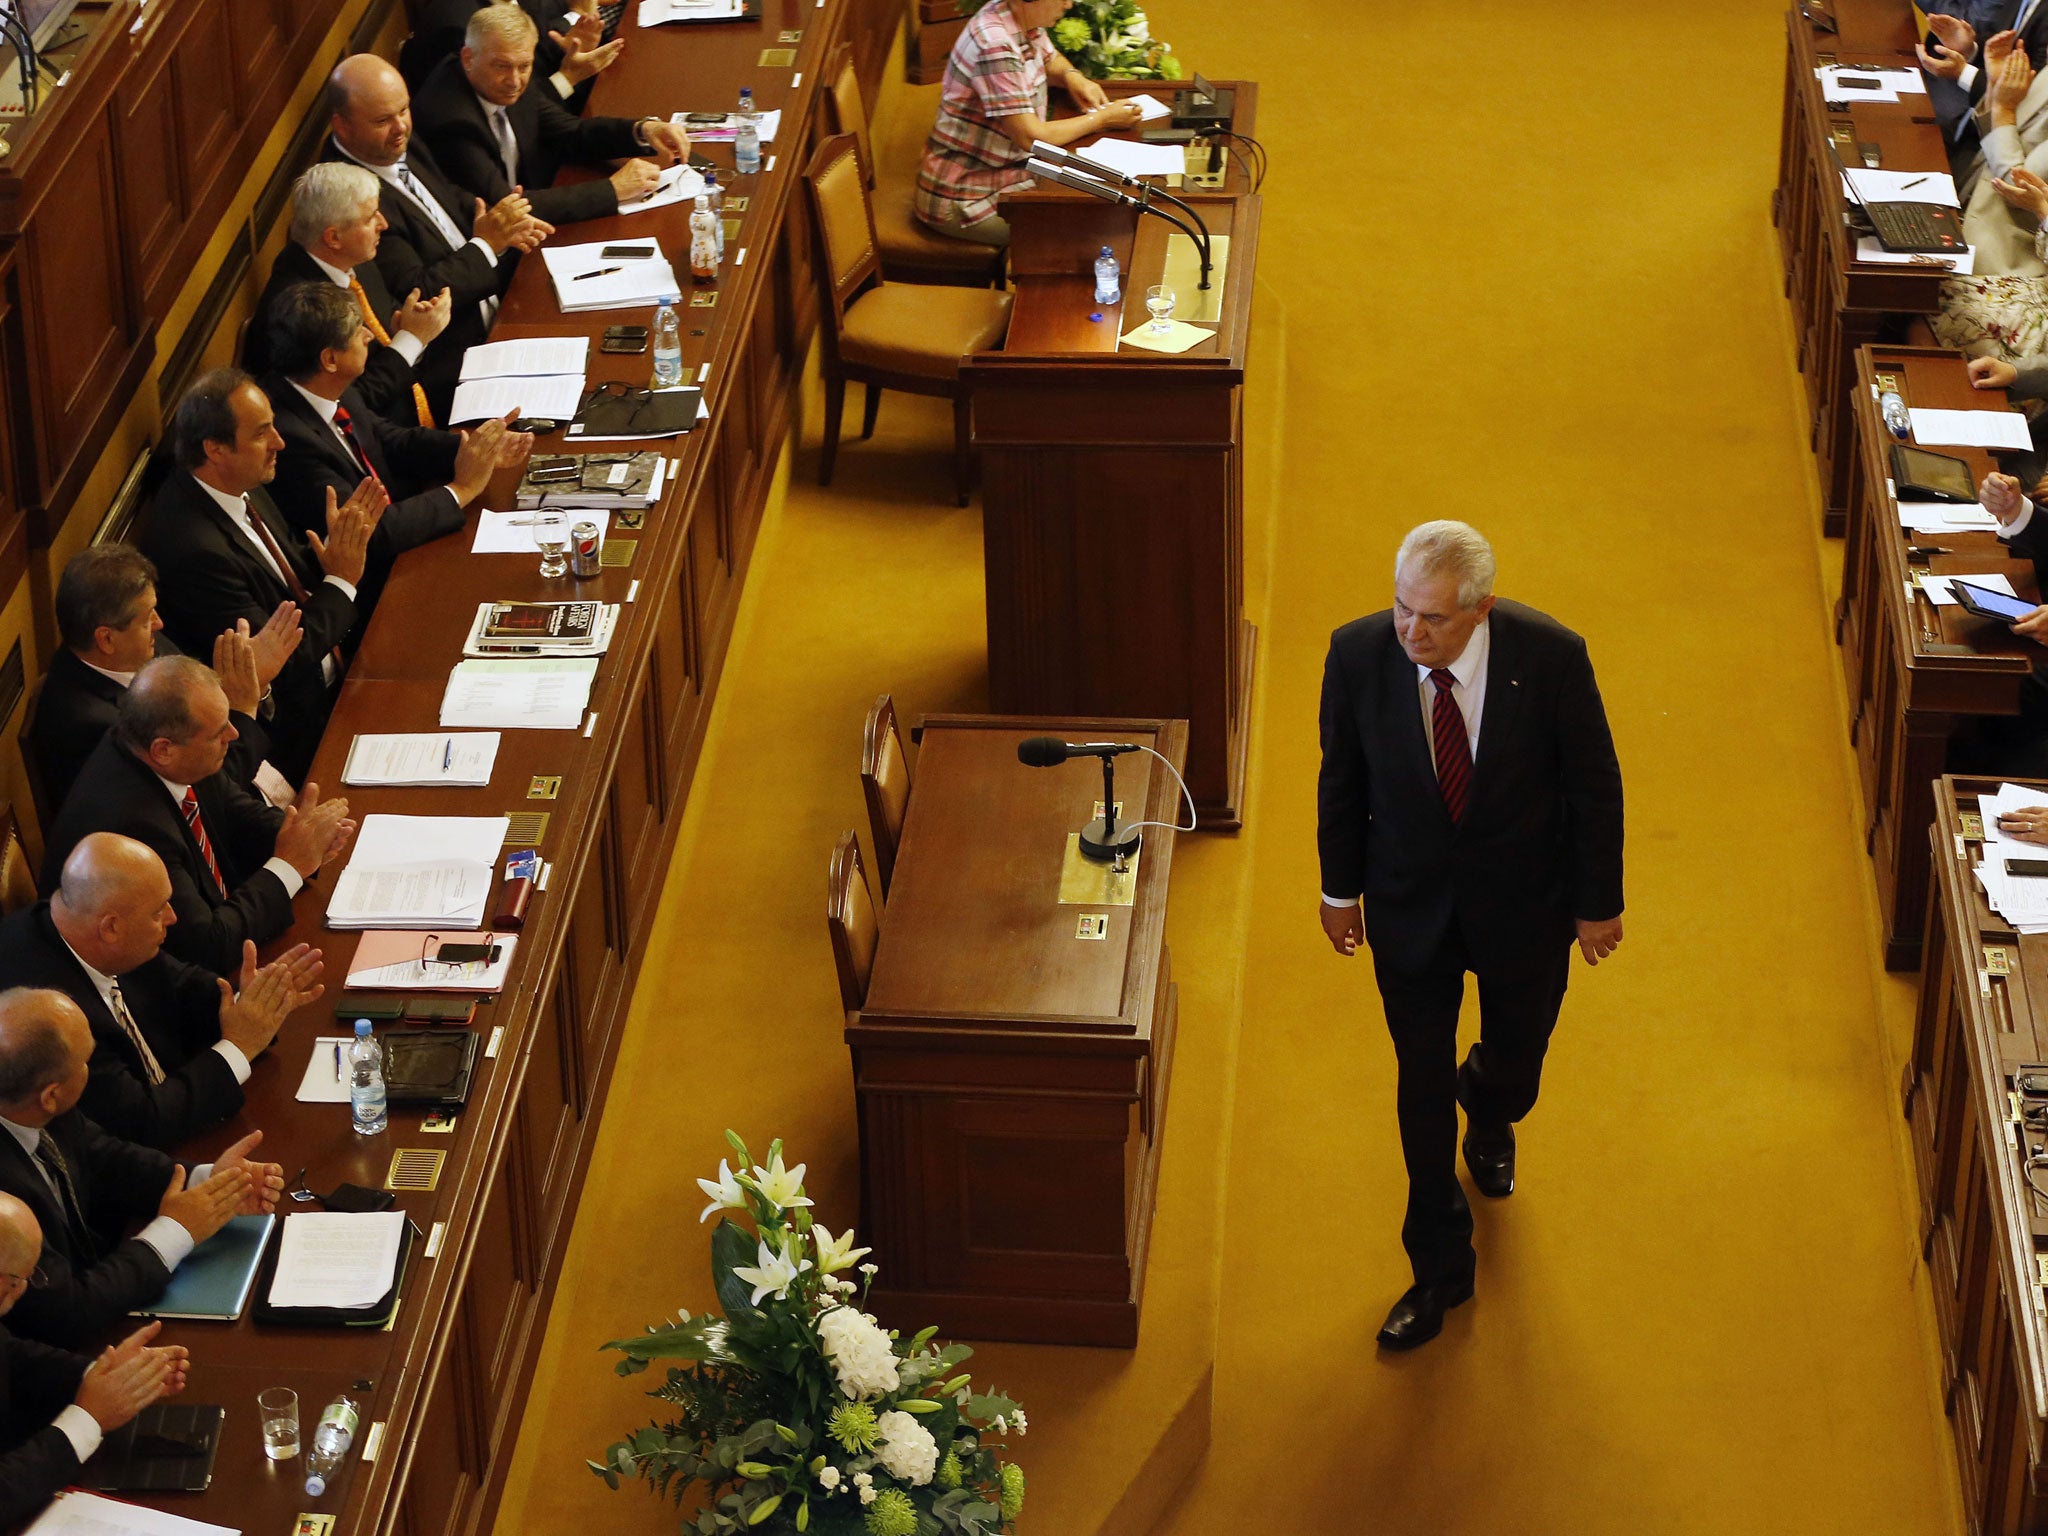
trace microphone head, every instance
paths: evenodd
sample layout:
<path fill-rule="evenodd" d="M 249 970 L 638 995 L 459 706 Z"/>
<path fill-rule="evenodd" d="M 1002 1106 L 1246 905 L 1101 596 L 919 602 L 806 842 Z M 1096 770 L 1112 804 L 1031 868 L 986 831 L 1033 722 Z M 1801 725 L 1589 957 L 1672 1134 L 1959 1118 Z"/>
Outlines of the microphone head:
<path fill-rule="evenodd" d="M 1058 765 L 1069 758 L 1068 745 L 1058 737 L 1040 736 L 1026 739 L 1018 745 L 1018 760 L 1028 766 L 1040 767 Z"/>

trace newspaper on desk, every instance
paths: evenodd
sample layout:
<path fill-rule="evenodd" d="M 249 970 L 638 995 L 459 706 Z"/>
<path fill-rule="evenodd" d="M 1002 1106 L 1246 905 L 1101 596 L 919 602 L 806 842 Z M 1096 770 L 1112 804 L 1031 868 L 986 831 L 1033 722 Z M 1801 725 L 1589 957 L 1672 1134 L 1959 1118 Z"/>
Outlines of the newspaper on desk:
<path fill-rule="evenodd" d="M 2048 806 L 2048 796 L 2040 791 L 2003 783 L 1995 794 L 1979 797 L 1979 812 L 1983 828 L 1983 858 L 1974 870 L 1992 908 L 2021 934 L 2048 933 L 2048 877 L 2017 876 L 2006 873 L 2005 860 L 2048 858 L 2048 847 L 2019 839 L 1999 829 L 1999 817 L 2020 810 Z"/>

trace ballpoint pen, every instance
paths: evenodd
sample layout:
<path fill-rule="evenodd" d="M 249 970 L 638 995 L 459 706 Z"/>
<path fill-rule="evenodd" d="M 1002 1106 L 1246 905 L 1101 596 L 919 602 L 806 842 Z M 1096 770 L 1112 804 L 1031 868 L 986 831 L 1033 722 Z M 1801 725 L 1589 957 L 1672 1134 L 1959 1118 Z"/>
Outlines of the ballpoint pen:
<path fill-rule="evenodd" d="M 583 280 L 612 274 L 622 271 L 624 267 L 612 266 L 577 275 L 570 280 Z"/>
<path fill-rule="evenodd" d="M 444 751 L 443 771 L 448 770 L 452 763 L 452 754 L 453 742 L 451 737 L 447 741 Z"/>
<path fill-rule="evenodd" d="M 333 1046 L 334 1058 L 334 1069 L 335 1081 L 339 1084 L 342 1080 L 341 1051 L 341 1044 L 337 1042 Z"/>
<path fill-rule="evenodd" d="M 1906 190 L 1926 182 L 1929 178 L 1925 176 L 1921 176 L 1902 184 L 1901 190 Z"/>

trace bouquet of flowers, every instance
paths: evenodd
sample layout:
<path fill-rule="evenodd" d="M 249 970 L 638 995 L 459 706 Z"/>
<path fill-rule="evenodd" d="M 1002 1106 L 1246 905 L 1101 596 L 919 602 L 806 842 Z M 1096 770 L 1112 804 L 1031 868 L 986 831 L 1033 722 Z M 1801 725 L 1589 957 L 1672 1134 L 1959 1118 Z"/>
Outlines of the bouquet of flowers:
<path fill-rule="evenodd" d="M 1168 45 L 1151 38 L 1146 15 L 1134 0 L 1074 0 L 1063 17 L 1049 31 L 1054 46 L 1076 67 L 1092 79 L 1181 79 L 1184 71 Z"/>
<path fill-rule="evenodd" d="M 1023 1409 L 1001 1394 L 975 1392 L 960 1366 L 972 1352 L 963 1345 L 934 1346 L 931 1328 L 905 1341 L 860 1310 L 878 1266 L 859 1261 L 870 1251 L 814 1222 L 802 1182 L 806 1165 L 785 1169 L 780 1139 L 755 1167 L 742 1139 L 727 1131 L 742 1171 L 721 1162 L 717 1179 L 697 1180 L 710 1199 L 699 1221 L 722 1211 L 742 1214 L 751 1228 L 725 1216 L 712 1234 L 712 1274 L 723 1315 L 691 1316 L 603 1346 L 625 1356 L 614 1367 L 621 1377 L 643 1372 L 655 1361 L 680 1361 L 648 1395 L 669 1406 L 668 1420 L 633 1432 L 587 1465 L 612 1488 L 636 1476 L 680 1503 L 693 1485 L 702 1484 L 702 1506 L 682 1526 L 703 1536 L 792 1531 L 823 1536 L 992 1536 L 1011 1531 L 1024 1499 L 1024 1472 L 998 1455 L 1002 1436 L 1027 1430 Z M 857 1265 L 861 1283 L 844 1277 Z"/>

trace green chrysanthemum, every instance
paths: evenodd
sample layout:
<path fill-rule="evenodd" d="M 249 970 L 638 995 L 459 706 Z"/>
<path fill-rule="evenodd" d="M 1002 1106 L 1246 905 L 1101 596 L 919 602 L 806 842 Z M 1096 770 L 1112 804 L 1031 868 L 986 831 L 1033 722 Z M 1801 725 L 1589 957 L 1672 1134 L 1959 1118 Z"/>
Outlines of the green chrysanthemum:
<path fill-rule="evenodd" d="M 960 1487 L 963 1479 L 963 1468 L 957 1454 L 949 1451 L 937 1469 L 934 1480 L 939 1488 L 949 1491 Z"/>
<path fill-rule="evenodd" d="M 828 1423 L 828 1432 L 851 1455 L 873 1450 L 876 1444 L 877 1422 L 873 1408 L 866 1403 L 854 1402 L 841 1405 L 832 1415 Z"/>
<path fill-rule="evenodd" d="M 1063 51 L 1069 52 L 1083 47 L 1092 39 L 1087 20 L 1069 15 L 1057 21 L 1052 28 L 1052 38 L 1056 46 Z"/>
<path fill-rule="evenodd" d="M 865 1518 L 866 1527 L 871 1536 L 915 1536 L 918 1524 L 916 1510 L 908 1495 L 898 1489 L 888 1489 L 879 1493 L 868 1509 Z"/>
<path fill-rule="evenodd" d="M 1024 1504 L 1026 1478 L 1023 1469 L 1014 1462 L 1002 1465 L 999 1473 L 1000 1483 L 999 1506 L 1004 1519 L 1016 1519 Z"/>

